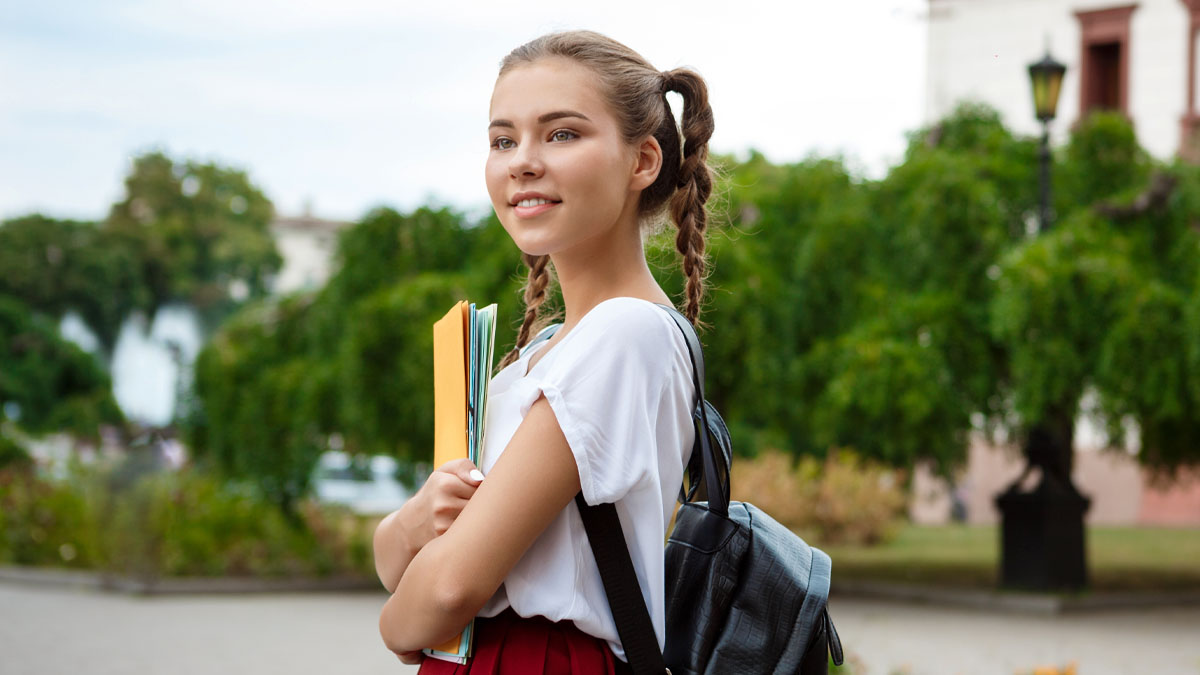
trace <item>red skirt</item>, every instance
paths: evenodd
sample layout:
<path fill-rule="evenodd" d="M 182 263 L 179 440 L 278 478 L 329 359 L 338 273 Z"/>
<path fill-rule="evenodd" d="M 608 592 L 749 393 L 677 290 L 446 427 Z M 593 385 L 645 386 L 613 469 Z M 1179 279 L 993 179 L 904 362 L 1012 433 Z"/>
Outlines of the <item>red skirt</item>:
<path fill-rule="evenodd" d="M 495 617 L 476 619 L 473 655 L 466 664 L 461 665 L 429 657 L 424 657 L 418 675 L 631 675 L 632 671 L 628 664 L 615 657 L 606 641 L 583 632 L 570 621 L 552 622 L 544 617 L 521 618 L 510 608 Z"/>

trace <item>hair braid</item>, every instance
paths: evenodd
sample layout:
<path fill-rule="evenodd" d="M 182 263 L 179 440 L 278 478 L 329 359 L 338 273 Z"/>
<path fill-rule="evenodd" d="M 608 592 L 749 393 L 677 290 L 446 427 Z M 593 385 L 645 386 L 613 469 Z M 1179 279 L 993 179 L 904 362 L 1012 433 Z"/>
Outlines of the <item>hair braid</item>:
<path fill-rule="evenodd" d="M 679 68 L 663 73 L 665 90 L 678 92 L 684 100 L 682 115 L 683 147 L 682 159 L 678 175 L 678 188 L 671 197 L 669 205 L 672 219 L 677 225 L 676 247 L 682 256 L 683 271 L 687 279 L 685 316 L 697 326 L 705 289 L 705 281 L 708 265 L 705 247 L 705 233 L 707 225 L 706 203 L 711 195 L 713 186 L 712 172 L 707 163 L 708 142 L 714 130 L 714 120 L 704 80 L 692 70 Z"/>
<path fill-rule="evenodd" d="M 551 278 L 549 266 L 550 255 L 535 256 L 522 252 L 522 258 L 529 269 L 527 280 L 523 292 L 526 309 L 516 345 L 499 363 L 498 369 L 502 369 L 516 360 L 520 354 L 520 350 L 536 333 L 533 327 L 537 321 L 540 308 L 546 299 Z"/>

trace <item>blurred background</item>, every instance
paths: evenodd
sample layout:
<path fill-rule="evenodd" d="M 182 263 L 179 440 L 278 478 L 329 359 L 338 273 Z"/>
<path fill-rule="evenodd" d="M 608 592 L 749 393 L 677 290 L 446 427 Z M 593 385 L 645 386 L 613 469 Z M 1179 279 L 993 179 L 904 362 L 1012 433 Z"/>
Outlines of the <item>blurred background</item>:
<path fill-rule="evenodd" d="M 174 2 L 0 4 L 0 608 L 0 672 L 328 672 L 409 672 L 380 643 L 376 620 L 386 596 L 374 573 L 371 540 L 376 524 L 421 486 L 432 461 L 432 325 L 457 299 L 499 304 L 498 355 L 512 348 L 521 317 L 519 253 L 493 215 L 483 183 L 488 101 L 500 57 L 547 30 L 588 27 L 627 43 L 661 69 L 691 65 L 707 79 L 717 126 L 711 147 L 721 172 L 708 233 L 712 272 L 704 317 L 708 397 L 729 424 L 736 456 L 732 488 L 834 557 L 833 613 L 848 653 L 842 673 L 1013 673 L 1200 672 L 1200 436 L 1200 3 L 1196 0 L 867 0 L 843 3 L 556 3 Z M 681 299 L 684 283 L 669 231 L 646 250 L 664 290 Z"/>

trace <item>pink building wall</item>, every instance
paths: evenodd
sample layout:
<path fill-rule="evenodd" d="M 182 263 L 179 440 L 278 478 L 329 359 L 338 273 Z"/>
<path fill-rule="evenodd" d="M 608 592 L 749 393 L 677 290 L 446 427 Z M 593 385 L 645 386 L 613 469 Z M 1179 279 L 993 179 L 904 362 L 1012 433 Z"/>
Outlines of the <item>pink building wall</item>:
<path fill-rule="evenodd" d="M 1200 526 L 1200 471 L 1183 472 L 1174 484 L 1158 484 L 1139 466 L 1136 457 L 1119 451 L 1084 449 L 1076 451 L 1073 479 L 1080 491 L 1092 499 L 1091 506 L 1085 518 L 1087 524 L 1166 526 Z M 1025 465 L 1018 447 L 991 444 L 977 436 L 969 448 L 967 465 L 959 472 L 958 494 L 966 508 L 966 522 L 973 524 L 993 524 L 999 522 L 1000 516 L 993 499 L 1019 476 Z M 941 524 L 951 521 L 952 501 L 948 485 L 931 474 L 925 466 L 919 466 L 915 472 L 909 514 L 915 523 Z"/>

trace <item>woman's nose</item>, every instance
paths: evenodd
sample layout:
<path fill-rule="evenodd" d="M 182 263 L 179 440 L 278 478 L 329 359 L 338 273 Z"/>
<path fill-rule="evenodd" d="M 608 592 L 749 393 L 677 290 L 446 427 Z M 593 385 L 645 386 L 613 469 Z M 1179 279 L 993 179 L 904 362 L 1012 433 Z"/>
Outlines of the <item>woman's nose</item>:
<path fill-rule="evenodd" d="M 526 142 L 519 145 L 511 156 L 510 169 L 510 175 L 515 178 L 520 177 L 537 177 L 543 172 L 544 168 L 535 144 Z"/>

